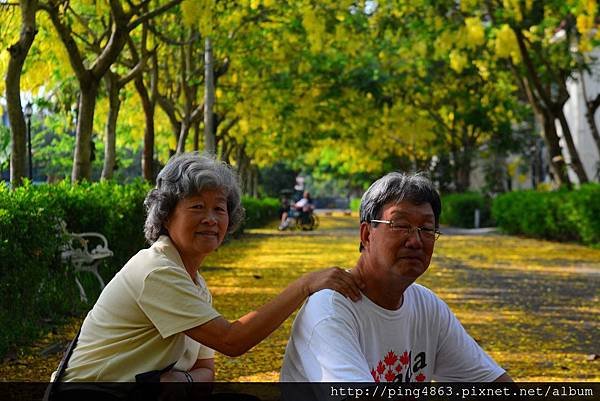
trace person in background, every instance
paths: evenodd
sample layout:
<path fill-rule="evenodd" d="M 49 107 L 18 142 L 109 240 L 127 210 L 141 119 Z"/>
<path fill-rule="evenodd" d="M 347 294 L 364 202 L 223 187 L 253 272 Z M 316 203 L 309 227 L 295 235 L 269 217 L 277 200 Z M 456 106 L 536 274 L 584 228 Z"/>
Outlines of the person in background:
<path fill-rule="evenodd" d="M 296 202 L 294 206 L 297 210 L 305 213 L 309 213 L 313 211 L 314 209 L 314 205 L 311 197 L 309 192 L 305 191 L 303 194 L 303 198 Z"/>
<path fill-rule="evenodd" d="M 288 196 L 284 195 L 281 199 L 281 205 L 279 211 L 279 215 L 280 221 L 279 230 L 284 230 L 288 225 L 288 218 L 291 206 L 291 202 Z"/>
<path fill-rule="evenodd" d="M 314 209 L 314 205 L 311 197 L 309 191 L 304 191 L 303 197 L 294 203 L 293 207 L 295 212 L 295 216 L 299 216 L 296 218 L 305 219 L 308 214 L 312 213 Z M 290 222 L 289 218 L 291 213 L 285 211 L 281 216 L 281 220 L 280 224 L 278 228 L 280 231 L 284 230 L 289 227 Z"/>

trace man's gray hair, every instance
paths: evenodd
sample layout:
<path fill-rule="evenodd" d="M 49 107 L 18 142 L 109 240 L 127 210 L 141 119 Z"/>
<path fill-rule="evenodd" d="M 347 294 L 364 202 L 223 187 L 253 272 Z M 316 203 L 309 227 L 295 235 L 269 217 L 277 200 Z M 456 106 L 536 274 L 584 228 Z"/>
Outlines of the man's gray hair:
<path fill-rule="evenodd" d="M 241 193 L 238 176 L 228 164 L 217 160 L 213 156 L 196 152 L 189 152 L 172 157 L 157 176 L 156 187 L 147 194 L 144 203 L 147 213 L 144 229 L 145 238 L 151 244 L 155 242 L 160 235 L 168 234 L 164 224 L 175 208 L 179 200 L 197 194 L 207 189 L 219 189 L 224 191 L 227 198 L 227 206 L 229 221 L 227 232 L 232 233 L 238 228 L 244 218 L 245 212 L 241 202 Z"/>
<path fill-rule="evenodd" d="M 441 212 L 441 201 L 438 193 L 429 179 L 425 174 L 421 172 L 409 174 L 398 172 L 392 172 L 374 182 L 362 196 L 360 207 L 360 222 L 369 222 L 375 219 L 380 219 L 384 205 L 391 203 L 396 204 L 406 200 L 418 205 L 428 203 L 431 205 L 434 215 L 436 228 L 439 228 L 439 220 Z M 362 251 L 363 245 L 361 244 L 359 250 Z"/>

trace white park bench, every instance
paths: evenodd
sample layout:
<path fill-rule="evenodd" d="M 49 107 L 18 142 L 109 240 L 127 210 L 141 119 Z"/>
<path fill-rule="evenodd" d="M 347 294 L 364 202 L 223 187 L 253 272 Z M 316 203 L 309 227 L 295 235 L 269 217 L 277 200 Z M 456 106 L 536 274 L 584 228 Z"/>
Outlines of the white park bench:
<path fill-rule="evenodd" d="M 70 263 L 74 268 L 75 272 L 85 271 L 94 274 L 98 280 L 100 285 L 100 290 L 104 289 L 105 284 L 98 271 L 98 266 L 103 259 L 113 256 L 113 252 L 108 247 L 108 243 L 106 237 L 102 234 L 93 232 L 77 233 L 71 233 L 66 230 L 66 224 L 63 222 L 60 223 L 63 233 L 67 237 L 67 242 L 63 247 L 61 251 L 61 260 L 65 263 Z M 83 302 L 88 302 L 85 291 L 76 275 L 75 280 L 80 292 L 80 297 Z"/>

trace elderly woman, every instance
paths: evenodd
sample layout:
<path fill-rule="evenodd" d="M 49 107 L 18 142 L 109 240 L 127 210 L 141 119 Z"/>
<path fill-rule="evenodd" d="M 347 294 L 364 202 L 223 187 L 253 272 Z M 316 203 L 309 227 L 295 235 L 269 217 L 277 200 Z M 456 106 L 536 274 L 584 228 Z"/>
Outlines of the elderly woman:
<path fill-rule="evenodd" d="M 350 274 L 340 269 L 332 268 L 307 274 L 291 284 L 270 302 L 232 322 L 221 316 L 211 305 L 211 295 L 199 270 L 204 258 L 220 246 L 226 234 L 234 231 L 242 221 L 244 214 L 237 177 L 226 164 L 196 153 L 189 153 L 173 157 L 158 175 L 156 188 L 150 191 L 145 201 L 147 212 L 144 235 L 152 245 L 133 256 L 106 287 L 84 321 L 75 348 L 58 380 L 71 381 L 142 381 L 146 380 L 177 381 L 214 381 L 214 350 L 229 356 L 241 355 L 267 337 L 311 294 L 323 288 L 331 288 L 355 300 L 360 297 L 359 287 Z"/>

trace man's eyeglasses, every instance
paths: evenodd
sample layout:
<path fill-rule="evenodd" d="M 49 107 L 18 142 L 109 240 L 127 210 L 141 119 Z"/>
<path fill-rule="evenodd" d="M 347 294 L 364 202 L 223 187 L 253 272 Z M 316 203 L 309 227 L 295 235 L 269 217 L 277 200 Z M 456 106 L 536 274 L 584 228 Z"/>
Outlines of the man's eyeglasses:
<path fill-rule="evenodd" d="M 378 223 L 387 224 L 392 232 L 396 233 L 401 236 L 404 237 L 409 235 L 416 231 L 418 232 L 420 238 L 424 241 L 428 241 L 432 242 L 438 239 L 441 234 L 441 232 L 435 229 L 424 227 L 416 227 L 409 224 L 406 224 L 395 222 L 392 220 L 371 220 L 371 223 Z"/>

